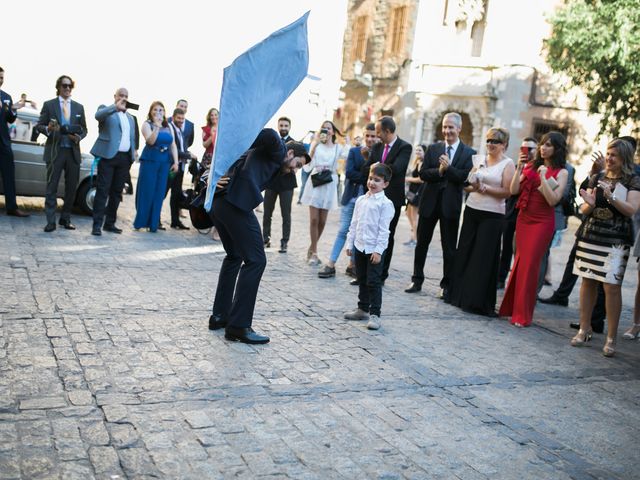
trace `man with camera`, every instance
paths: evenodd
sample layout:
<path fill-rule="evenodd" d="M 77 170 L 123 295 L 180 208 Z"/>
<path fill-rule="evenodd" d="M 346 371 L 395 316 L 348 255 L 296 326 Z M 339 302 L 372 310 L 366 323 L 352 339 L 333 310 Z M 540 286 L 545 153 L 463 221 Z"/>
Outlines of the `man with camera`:
<path fill-rule="evenodd" d="M 50 233 L 56 229 L 55 215 L 58 185 L 63 170 L 65 174 L 65 183 L 64 204 L 59 224 L 68 230 L 75 230 L 75 226 L 70 222 L 70 215 L 75 199 L 75 195 L 78 182 L 81 159 L 79 142 L 88 134 L 83 106 L 71 99 L 71 94 L 75 85 L 72 79 L 66 75 L 61 75 L 56 82 L 57 97 L 49 100 L 44 103 L 36 129 L 47 137 L 43 157 L 46 164 L 47 183 L 45 203 L 45 211 L 47 223 L 43 230 Z"/>
<path fill-rule="evenodd" d="M 122 199 L 122 191 L 131 165 L 135 159 L 137 143 L 136 138 L 137 125 L 132 115 L 127 112 L 128 108 L 138 109 L 137 105 L 128 102 L 128 89 L 120 88 L 114 93 L 114 103 L 108 106 L 100 105 L 96 113 L 95 117 L 99 124 L 99 135 L 91 151 L 92 155 L 99 157 L 97 185 L 94 202 L 92 235 L 100 236 L 103 230 L 119 234 L 123 231 L 115 225 L 118 207 Z"/>

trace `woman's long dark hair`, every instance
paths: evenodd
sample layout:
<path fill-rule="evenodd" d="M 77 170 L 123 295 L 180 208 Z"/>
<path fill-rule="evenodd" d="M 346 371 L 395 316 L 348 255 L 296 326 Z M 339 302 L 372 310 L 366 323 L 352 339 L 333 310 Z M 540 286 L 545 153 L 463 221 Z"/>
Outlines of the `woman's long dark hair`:
<path fill-rule="evenodd" d="M 554 131 L 550 131 L 542 136 L 542 137 L 538 143 L 538 147 L 536 153 L 533 163 L 534 170 L 537 170 L 540 166 L 544 164 L 544 159 L 542 159 L 540 152 L 540 146 L 544 144 L 548 139 L 554 148 L 554 152 L 551 158 L 551 165 L 555 168 L 564 168 L 566 164 L 567 145 L 565 137 L 560 132 Z"/>

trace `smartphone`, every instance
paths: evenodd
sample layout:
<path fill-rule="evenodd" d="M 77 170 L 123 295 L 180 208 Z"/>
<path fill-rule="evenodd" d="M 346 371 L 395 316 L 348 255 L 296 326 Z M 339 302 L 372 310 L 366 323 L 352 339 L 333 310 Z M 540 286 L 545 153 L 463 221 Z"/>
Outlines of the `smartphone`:
<path fill-rule="evenodd" d="M 523 146 L 521 146 L 520 149 L 521 154 L 527 155 L 528 156 L 530 149 L 529 151 L 529 147 Z"/>
<path fill-rule="evenodd" d="M 320 131 L 321 134 L 326 134 L 324 135 L 328 134 L 328 129 L 324 128 L 323 127 Z"/>
<path fill-rule="evenodd" d="M 125 103 L 127 109 L 135 110 L 139 110 L 139 105 L 134 103 L 132 103 L 128 101 L 126 101 L 126 105 Z"/>

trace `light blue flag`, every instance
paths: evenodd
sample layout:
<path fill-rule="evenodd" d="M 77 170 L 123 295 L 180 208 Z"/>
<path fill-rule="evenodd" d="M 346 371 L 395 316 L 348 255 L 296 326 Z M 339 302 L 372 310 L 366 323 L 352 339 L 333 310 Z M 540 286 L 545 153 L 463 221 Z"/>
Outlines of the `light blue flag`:
<path fill-rule="evenodd" d="M 224 69 L 218 126 L 211 173 L 209 177 L 205 206 L 207 211 L 211 210 L 215 186 L 218 180 L 252 144 L 261 130 L 307 75 L 309 59 L 307 33 L 308 11 L 302 17 L 289 25 L 277 31 L 236 58 L 232 64 Z"/>

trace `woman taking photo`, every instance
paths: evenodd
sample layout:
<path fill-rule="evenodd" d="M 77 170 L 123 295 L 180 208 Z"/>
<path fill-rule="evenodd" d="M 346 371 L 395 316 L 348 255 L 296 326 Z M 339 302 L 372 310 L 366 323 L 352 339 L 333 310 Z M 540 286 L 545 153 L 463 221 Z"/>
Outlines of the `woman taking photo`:
<path fill-rule="evenodd" d="M 411 171 L 410 175 L 405 178 L 405 181 L 408 186 L 408 191 L 406 195 L 407 201 L 405 210 L 411 229 L 411 239 L 404 245 L 415 247 L 417 239 L 416 234 L 419 206 L 419 197 L 423 187 L 424 181 L 420 178 L 419 173 L 423 162 L 426 149 L 426 145 L 415 145 L 414 158 L 409 167 Z"/>
<path fill-rule="evenodd" d="M 321 263 L 317 255 L 317 245 L 325 227 L 329 210 L 336 208 L 337 204 L 337 189 L 338 181 L 337 170 L 339 158 L 345 158 L 349 147 L 336 144 L 336 135 L 342 135 L 331 121 L 324 121 L 310 148 L 311 162 L 303 167 L 310 174 L 301 199 L 302 203 L 309 206 L 310 215 L 310 246 L 307 253 L 307 260 L 310 265 L 317 265 Z M 327 181 L 321 184 L 314 182 L 314 175 L 319 177 L 324 176 Z"/>
<path fill-rule="evenodd" d="M 574 273 L 583 278 L 580 293 L 580 329 L 570 342 L 574 346 L 582 346 L 593 338 L 590 319 L 596 299 L 596 292 L 598 281 L 603 284 L 606 299 L 607 337 L 603 350 L 605 356 L 610 357 L 615 354 L 616 337 L 621 309 L 621 287 L 631 246 L 633 242 L 633 226 L 631 218 L 640 205 L 640 177 L 634 174 L 633 148 L 626 140 L 617 139 L 608 144 L 604 172 L 591 177 L 587 190 L 581 189 L 580 194 L 584 200 L 579 210 L 586 217 L 577 236 L 578 241 L 574 266 Z"/>
<path fill-rule="evenodd" d="M 464 190 L 469 193 L 466 203 L 462 227 L 454 262 L 450 294 L 451 304 L 460 308 L 466 312 L 495 317 L 496 289 L 500 256 L 500 244 L 504 221 L 506 198 L 510 197 L 510 185 L 516 169 L 513 160 L 505 155 L 509 140 L 509 133 L 503 128 L 490 128 L 486 136 L 486 155 L 474 155 L 474 166 L 469 177 L 469 183 Z"/>
<path fill-rule="evenodd" d="M 511 323 L 517 327 L 528 327 L 531 323 L 536 302 L 538 277 L 542 258 L 554 234 L 555 216 L 554 207 L 561 199 L 567 183 L 568 175 L 564 165 L 566 161 L 566 140 L 561 133 L 553 131 L 545 134 L 541 139 L 533 162 L 528 163 L 528 154 L 521 151 L 517 168 L 511 183 L 510 190 L 511 195 L 520 195 L 516 206 L 519 210 L 516 226 L 516 255 L 503 300 L 498 315 L 511 317 Z"/>
<path fill-rule="evenodd" d="M 202 159 L 202 163 L 203 167 L 208 168 L 211 163 L 216 137 L 219 112 L 216 108 L 211 108 L 208 112 L 206 118 L 206 125 L 202 127 L 202 131 L 203 147 L 206 149 Z"/>
<path fill-rule="evenodd" d="M 146 143 L 140 158 L 140 167 L 137 186 L 136 207 L 136 216 L 134 222 L 134 229 L 147 228 L 151 232 L 157 232 L 160 222 L 160 215 L 164 198 L 166 194 L 169 171 L 178 172 L 178 154 L 172 131 L 166 119 L 164 105 L 158 101 L 151 103 L 147 119 L 144 123 L 141 130 Z"/>

